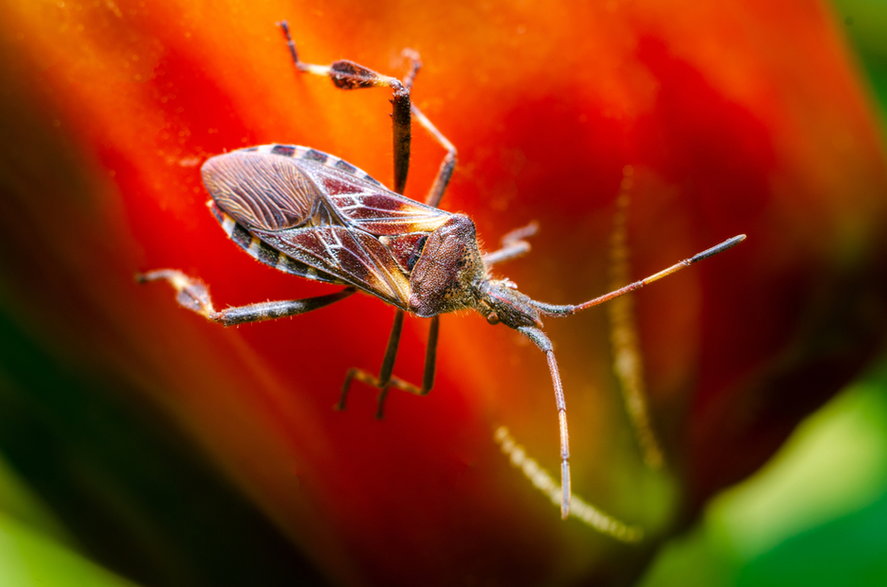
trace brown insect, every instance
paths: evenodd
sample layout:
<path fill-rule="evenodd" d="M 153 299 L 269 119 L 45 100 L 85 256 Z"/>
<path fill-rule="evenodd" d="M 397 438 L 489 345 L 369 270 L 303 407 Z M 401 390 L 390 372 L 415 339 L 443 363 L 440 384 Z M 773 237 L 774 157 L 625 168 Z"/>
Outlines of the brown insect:
<path fill-rule="evenodd" d="M 356 379 L 379 389 L 377 416 L 381 418 L 388 391 L 393 388 L 425 396 L 433 386 L 440 314 L 462 309 L 475 309 L 492 324 L 502 323 L 524 334 L 546 355 L 554 392 L 559 421 L 563 518 L 568 516 L 571 500 L 568 431 L 564 393 L 552 345 L 542 329 L 542 317 L 568 316 L 633 291 L 735 245 L 746 237 L 741 234 L 650 276 L 580 304 L 558 305 L 536 301 L 518 291 L 513 281 L 493 278 L 489 270 L 494 264 L 526 253 L 531 248 L 524 239 L 536 232 L 533 225 L 508 233 L 500 249 L 486 254 L 479 249 L 473 221 L 466 215 L 447 212 L 437 207 L 455 168 L 456 149 L 410 100 L 411 85 L 421 65 L 416 54 L 407 54 L 412 66 L 403 80 L 382 75 L 350 61 L 338 61 L 326 67 L 300 62 L 286 23 L 280 23 L 297 71 L 327 76 L 342 90 L 384 86 L 393 90 L 395 191 L 389 190 L 363 171 L 341 159 L 307 147 L 275 144 L 246 148 L 210 158 L 201 168 L 203 181 L 212 198 L 208 205 L 228 236 L 260 262 L 300 277 L 347 286 L 334 293 L 306 299 L 258 303 L 216 311 L 205 284 L 176 270 L 162 269 L 140 275 L 140 281 L 166 280 L 175 288 L 179 304 L 225 326 L 274 319 L 311 311 L 346 298 L 360 289 L 398 308 L 378 377 L 362 369 L 350 368 L 345 378 L 338 407 L 344 409 L 351 382 Z M 412 117 L 416 119 L 447 152 L 424 204 L 402 196 L 408 169 Z M 392 375 L 405 312 L 431 319 L 422 385 L 414 385 Z"/>

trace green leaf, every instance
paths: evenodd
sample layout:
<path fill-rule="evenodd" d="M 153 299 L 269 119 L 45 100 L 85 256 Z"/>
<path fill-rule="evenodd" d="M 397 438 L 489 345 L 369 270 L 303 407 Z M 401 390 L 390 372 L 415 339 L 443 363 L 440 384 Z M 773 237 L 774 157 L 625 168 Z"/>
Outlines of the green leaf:
<path fill-rule="evenodd" d="M 33 529 L 4 513 L 0 513 L 0 584 L 21 587 L 63 587 L 68 586 L 115 587 L 133 584 L 98 566 L 67 546 Z"/>

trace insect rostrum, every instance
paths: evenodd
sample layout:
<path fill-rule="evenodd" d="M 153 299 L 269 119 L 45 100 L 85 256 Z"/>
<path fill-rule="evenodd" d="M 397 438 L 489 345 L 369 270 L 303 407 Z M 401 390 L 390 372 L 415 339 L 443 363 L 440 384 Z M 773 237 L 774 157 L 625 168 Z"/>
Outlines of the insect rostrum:
<path fill-rule="evenodd" d="M 301 277 L 346 286 L 337 292 L 308 299 L 269 302 L 216 310 L 204 284 L 176 270 L 162 269 L 141 275 L 143 281 L 166 280 L 175 288 L 179 304 L 209 319 L 227 325 L 273 319 L 307 312 L 343 299 L 359 290 L 377 297 L 398 309 L 379 376 L 360 369 L 350 369 L 345 379 L 339 406 L 343 407 L 353 378 L 380 389 L 378 412 L 381 416 L 388 390 L 392 387 L 420 395 L 428 393 L 433 385 L 439 314 L 462 309 L 475 309 L 492 324 L 501 323 L 524 334 L 546 355 L 554 391 L 559 423 L 562 490 L 561 512 L 567 518 L 571 500 L 568 431 L 564 394 L 552 345 L 542 329 L 542 317 L 567 316 L 633 291 L 740 242 L 745 236 L 741 234 L 646 278 L 577 305 L 555 305 L 536 301 L 517 290 L 513 281 L 493 278 L 490 271 L 494 264 L 526 253 L 530 247 L 524 239 L 535 231 L 531 226 L 506 235 L 501 249 L 487 254 L 480 251 L 473 221 L 465 215 L 447 212 L 437 207 L 455 166 L 456 149 L 409 100 L 409 90 L 420 65 L 416 56 L 411 56 L 411 70 L 403 80 L 385 76 L 346 60 L 323 66 L 301 63 L 285 22 L 281 24 L 298 71 L 329 77 L 340 90 L 387 86 L 394 91 L 395 192 L 388 189 L 354 165 L 309 147 L 274 144 L 242 149 L 210 158 L 201 168 L 202 179 L 212 198 L 208 205 L 228 236 L 260 262 Z M 400 195 L 409 168 L 410 120 L 412 116 L 448 151 L 424 204 Z M 422 386 L 416 386 L 392 375 L 404 312 L 432 319 Z"/>

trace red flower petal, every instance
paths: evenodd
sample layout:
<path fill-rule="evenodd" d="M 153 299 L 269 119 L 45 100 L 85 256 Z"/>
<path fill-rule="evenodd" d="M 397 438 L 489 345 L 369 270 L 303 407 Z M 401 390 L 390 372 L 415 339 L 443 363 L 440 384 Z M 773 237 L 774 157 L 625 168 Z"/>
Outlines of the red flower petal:
<path fill-rule="evenodd" d="M 460 149 L 460 164 L 442 207 L 471 214 L 490 250 L 504 232 L 536 219 L 541 228 L 530 257 L 499 267 L 535 298 L 575 303 L 608 290 L 609 242 L 626 165 L 633 170 L 627 229 L 631 276 L 646 275 L 737 233 L 749 233 L 743 245 L 636 295 L 635 310 L 653 422 L 676 480 L 644 469 L 612 376 L 607 312 L 601 310 L 545 325 L 557 346 L 570 412 L 575 490 L 620 517 L 665 537 L 692 518 L 713 492 L 750 474 L 776 449 L 795 424 L 854 376 L 884 339 L 886 169 L 870 112 L 830 17 L 824 9 L 752 2 L 591 7 L 354 5 L 347 2 L 294 11 L 290 4 L 206 6 L 168 1 L 143 8 L 84 3 L 53 7 L 20 2 L 3 11 L 7 45 L 17 56 L 4 62 L 9 116 L 3 243 L 8 309 L 62 360 L 116 375 L 157 405 L 328 575 L 338 582 L 407 583 L 419 576 L 441 583 L 621 579 L 636 573 L 655 545 L 627 548 L 559 517 L 498 452 L 492 433 L 502 423 L 546 466 L 556 468 L 556 422 L 544 357 L 517 334 L 469 316 L 445 316 L 435 391 L 423 399 L 394 394 L 384 421 L 373 420 L 374 392 L 356 388 L 347 412 L 331 411 L 347 367 L 378 368 L 392 310 L 365 296 L 291 320 L 226 330 L 176 308 L 168 289 L 132 284 L 136 271 L 169 265 L 205 279 L 219 305 L 313 296 L 331 289 L 258 266 L 226 239 L 206 210 L 197 168 L 207 156 L 248 145 L 275 142 L 305 144 L 336 154 L 391 184 L 387 92 L 339 92 L 323 80 L 295 74 L 275 22 L 288 17 L 303 58 L 320 64 L 345 57 L 394 76 L 402 72 L 401 47 L 420 50 L 425 64 L 413 92 L 417 104 Z M 443 157 L 439 147 L 417 129 L 408 193 L 420 199 Z M 424 321 L 408 320 L 396 373 L 418 381 L 424 350 Z"/>

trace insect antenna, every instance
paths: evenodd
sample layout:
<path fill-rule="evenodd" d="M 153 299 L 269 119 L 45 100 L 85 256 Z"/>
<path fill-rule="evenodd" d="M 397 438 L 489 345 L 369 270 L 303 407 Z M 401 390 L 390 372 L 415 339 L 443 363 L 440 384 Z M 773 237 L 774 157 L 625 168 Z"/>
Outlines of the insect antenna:
<path fill-rule="evenodd" d="M 561 464 L 561 516 L 565 519 L 569 517 L 571 504 L 571 485 L 569 439 L 565 399 L 558 366 L 551 341 L 538 326 L 521 326 L 516 328 L 526 336 L 546 355 L 555 398 L 559 428 Z M 567 316 L 601 304 L 634 291 L 732 247 L 745 239 L 746 235 L 742 233 L 647 277 L 582 303 L 573 305 L 554 305 L 532 300 L 528 302 L 543 315 L 556 316 Z"/>
<path fill-rule="evenodd" d="M 693 256 L 680 261 L 671 266 L 656 273 L 612 291 L 582 303 L 573 305 L 557 305 L 534 301 L 530 303 L 543 314 L 551 316 L 568 316 L 578 312 L 601 304 L 613 299 L 638 290 L 645 286 L 686 268 L 695 263 L 715 255 L 728 249 L 745 240 L 746 234 L 739 234 Z"/>

